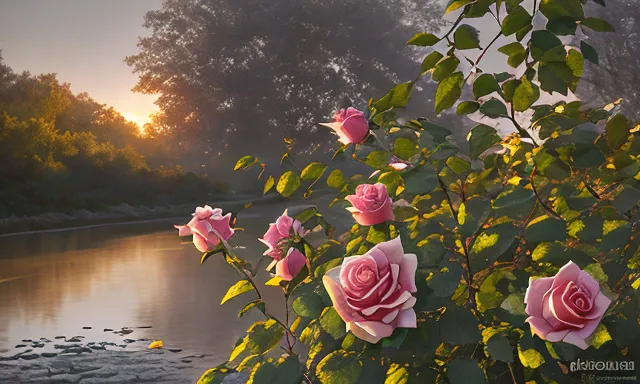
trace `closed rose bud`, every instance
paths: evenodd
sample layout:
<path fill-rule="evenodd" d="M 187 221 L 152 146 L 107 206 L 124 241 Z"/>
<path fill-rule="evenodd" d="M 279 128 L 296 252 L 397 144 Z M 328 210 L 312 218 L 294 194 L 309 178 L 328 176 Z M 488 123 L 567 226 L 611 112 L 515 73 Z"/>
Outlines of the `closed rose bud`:
<path fill-rule="evenodd" d="M 198 251 L 205 252 L 212 250 L 220 244 L 220 238 L 226 241 L 234 234 L 234 229 L 230 226 L 231 212 L 223 216 L 221 209 L 217 208 L 214 209 L 207 205 L 204 207 L 197 207 L 190 222 L 183 226 L 176 225 L 175 228 L 179 230 L 179 236 L 186 236 L 193 235 L 193 242 Z"/>
<path fill-rule="evenodd" d="M 385 184 L 377 183 L 373 185 L 367 184 L 361 184 L 356 187 L 356 194 L 347 196 L 345 199 L 349 201 L 353 206 L 347 208 L 352 214 L 358 224 L 366 226 L 376 225 L 389 220 L 394 220 L 394 216 L 392 206 L 392 201 L 387 192 Z"/>
<path fill-rule="evenodd" d="M 305 255 L 301 253 L 298 249 L 290 248 L 288 252 L 286 257 L 276 263 L 276 275 L 286 281 L 290 281 L 297 276 L 306 264 L 306 259 Z"/>
<path fill-rule="evenodd" d="M 361 143 L 367 136 L 369 132 L 369 123 L 364 113 L 354 108 L 351 107 L 345 110 L 343 109 L 334 115 L 334 121 L 330 123 L 322 123 L 320 124 L 332 129 L 339 137 L 339 141 L 344 144 L 356 143 Z"/>

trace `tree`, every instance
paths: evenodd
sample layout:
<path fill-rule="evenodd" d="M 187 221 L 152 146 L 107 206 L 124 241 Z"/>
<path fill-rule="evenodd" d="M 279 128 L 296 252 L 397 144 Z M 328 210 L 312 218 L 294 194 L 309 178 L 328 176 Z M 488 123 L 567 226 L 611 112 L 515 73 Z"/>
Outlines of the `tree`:
<path fill-rule="evenodd" d="M 437 2 L 365 0 L 330 0 L 321 2 L 306 0 L 170 0 L 163 3 L 162 9 L 149 12 L 145 18 L 145 27 L 151 30 L 151 36 L 140 38 L 138 54 L 126 58 L 127 62 L 140 77 L 135 91 L 151 94 L 159 94 L 158 105 L 161 111 L 155 121 L 158 130 L 166 132 L 185 151 L 194 149 L 200 166 L 205 158 L 229 169 L 229 160 L 219 157 L 224 154 L 248 151 L 270 157 L 274 148 L 282 147 L 282 138 L 295 136 L 303 148 L 324 142 L 330 137 L 327 131 L 318 134 L 315 123 L 329 118 L 328 112 L 334 110 L 347 97 L 364 107 L 365 95 L 383 94 L 394 83 L 415 77 L 416 68 L 409 49 L 402 46 L 416 30 L 437 29 L 443 22 L 428 16 L 440 14 L 440 7 Z"/>

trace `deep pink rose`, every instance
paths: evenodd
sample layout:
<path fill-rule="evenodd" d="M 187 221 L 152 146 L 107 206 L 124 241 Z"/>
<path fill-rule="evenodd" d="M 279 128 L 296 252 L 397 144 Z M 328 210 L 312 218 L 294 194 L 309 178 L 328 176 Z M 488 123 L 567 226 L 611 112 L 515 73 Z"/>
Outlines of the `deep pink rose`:
<path fill-rule="evenodd" d="M 345 109 L 347 110 L 342 109 L 334 115 L 334 122 L 328 123 L 321 123 L 321 125 L 331 128 L 339 137 L 339 141 L 344 144 L 355 143 L 361 143 L 367 136 L 369 132 L 369 123 L 364 113 L 354 108 Z"/>
<path fill-rule="evenodd" d="M 599 283 L 570 260 L 554 277 L 531 279 L 525 296 L 526 312 L 530 317 L 526 320 L 530 325 L 533 332 L 543 339 L 552 342 L 564 341 L 584 349 L 589 348 L 585 341 L 596 329 L 611 302 L 612 301 L 601 292 Z"/>
<path fill-rule="evenodd" d="M 417 265 L 417 257 L 413 254 L 405 254 L 399 237 L 389 241 L 379 243 L 364 255 L 345 257 L 341 266 L 329 270 L 323 278 L 323 282 L 337 312 L 346 324 L 346 329 L 362 340 L 374 343 L 385 337 L 389 337 L 396 328 L 417 328 L 416 315 L 413 307 L 417 299 L 410 293 L 416 292 L 415 277 Z"/>
<path fill-rule="evenodd" d="M 353 206 L 347 208 L 352 214 L 358 224 L 368 226 L 382 223 L 391 220 L 395 219 L 392 208 L 392 201 L 387 192 L 385 184 L 377 183 L 373 185 L 367 184 L 361 184 L 357 186 L 355 195 L 348 195 L 345 199 L 349 201 Z"/>
<path fill-rule="evenodd" d="M 286 257 L 276 263 L 276 275 L 286 281 L 291 281 L 303 269 L 306 264 L 306 259 L 305 255 L 301 253 L 298 249 L 291 247 L 288 252 Z"/>
<path fill-rule="evenodd" d="M 258 240 L 265 244 L 268 248 L 263 254 L 274 258 L 274 262 L 280 261 L 283 256 L 283 250 L 280 242 L 284 239 L 291 238 L 292 232 L 303 238 L 308 232 L 303 227 L 301 223 L 297 220 L 288 216 L 287 216 L 286 212 L 277 219 L 275 223 L 271 223 L 268 231 Z M 276 263 L 272 263 L 272 264 L 268 269 L 269 271 Z"/>
<path fill-rule="evenodd" d="M 179 236 L 186 236 L 193 235 L 193 242 L 197 249 L 202 252 L 206 252 L 211 250 L 218 246 L 221 238 L 226 241 L 234 234 L 234 229 L 230 227 L 231 212 L 223 216 L 221 209 L 217 208 L 214 209 L 207 205 L 204 207 L 197 207 L 192 219 L 184 226 L 174 225 L 179 231 Z"/>

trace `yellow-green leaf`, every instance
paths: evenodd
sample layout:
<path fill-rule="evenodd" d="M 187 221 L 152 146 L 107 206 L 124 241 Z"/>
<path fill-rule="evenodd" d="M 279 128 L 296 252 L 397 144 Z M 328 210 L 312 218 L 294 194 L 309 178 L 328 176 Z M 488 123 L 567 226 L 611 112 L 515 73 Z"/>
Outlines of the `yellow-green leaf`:
<path fill-rule="evenodd" d="M 237 296 L 247 292 L 253 290 L 253 286 L 251 284 L 248 280 L 244 279 L 239 281 L 235 284 L 229 288 L 227 292 L 221 301 L 221 305 L 233 298 Z"/>

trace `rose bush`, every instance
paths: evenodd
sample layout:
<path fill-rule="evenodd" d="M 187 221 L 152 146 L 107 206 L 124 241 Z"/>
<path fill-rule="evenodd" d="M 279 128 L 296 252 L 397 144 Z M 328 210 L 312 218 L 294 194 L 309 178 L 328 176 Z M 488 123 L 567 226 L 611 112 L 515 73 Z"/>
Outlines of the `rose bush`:
<path fill-rule="evenodd" d="M 589 45 L 583 31 L 612 32 L 608 22 L 586 15 L 581 0 L 508 1 L 451 0 L 446 10 L 456 21 L 439 37 L 431 33 L 418 33 L 406 43 L 426 55 L 413 80 L 395 85 L 388 93 L 367 103 L 366 108 L 341 110 L 328 125 L 339 137 L 340 146 L 326 163 L 314 161 L 299 170 L 293 161 L 283 163 L 279 175 L 269 174 L 264 164 L 252 156 L 243 156 L 234 167 L 245 172 L 260 167 L 258 178 L 265 178 L 264 194 L 275 188 L 283 197 L 308 198 L 322 179 L 337 192 L 331 205 L 350 210 L 353 220 L 339 237 L 318 206 L 292 205 L 263 236 L 273 273 L 263 289 L 281 289 L 287 309 L 284 320 L 272 315 L 254 279 L 258 269 L 235 253 L 236 249 L 217 239 L 212 214 L 197 215 L 181 234 L 192 234 L 199 250 L 207 249 L 201 261 L 218 254 L 242 277 L 223 297 L 222 303 L 252 291 L 256 297 L 239 312 L 262 316 L 234 346 L 228 360 L 204 373 L 199 383 L 219 383 L 231 373 L 251 383 L 322 383 L 326 384 L 381 383 L 579 383 L 584 372 L 568 370 L 574 361 L 639 361 L 640 309 L 640 209 L 640 126 L 615 112 L 618 100 L 602 107 L 586 106 L 568 95 L 576 91 L 584 66 L 598 64 L 597 51 Z M 398 119 L 398 111 L 406 106 L 417 83 L 426 76 L 438 84 L 433 104 L 436 115 L 452 109 L 476 122 L 463 145 L 452 139 L 452 131 L 425 118 Z M 330 166 L 334 159 L 349 157 L 372 168 L 364 176 Z M 468 20 L 481 18 L 497 23 L 495 37 L 483 39 Z M 507 60 L 503 68 L 493 73 L 483 64 L 491 46 Z M 282 159 L 296 156 L 288 151 Z"/>

